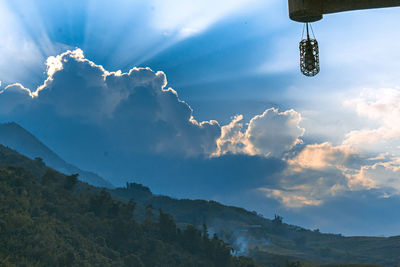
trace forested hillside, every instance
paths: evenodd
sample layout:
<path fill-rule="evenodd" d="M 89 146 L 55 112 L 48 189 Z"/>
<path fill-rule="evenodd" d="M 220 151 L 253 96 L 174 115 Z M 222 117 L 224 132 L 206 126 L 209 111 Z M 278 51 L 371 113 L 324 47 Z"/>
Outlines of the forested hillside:
<path fill-rule="evenodd" d="M 255 212 L 251 212 L 241 208 L 223 205 L 215 201 L 180 199 L 176 199 L 165 196 L 152 194 L 149 188 L 139 184 L 129 183 L 125 188 L 117 188 L 109 191 L 114 197 L 127 200 L 133 197 L 138 204 L 136 216 L 141 219 L 145 216 L 144 206 L 151 205 L 156 208 L 161 208 L 166 212 L 172 215 L 178 224 L 192 224 L 198 227 L 205 223 L 209 226 L 210 231 L 217 233 L 219 237 L 231 245 L 239 255 L 245 255 L 250 257 L 260 264 L 266 264 L 270 266 L 285 266 L 285 261 L 301 262 L 303 266 L 319 266 L 309 262 L 317 262 L 321 264 L 370 264 L 378 264 L 384 266 L 392 267 L 400 263 L 400 236 L 388 237 L 348 237 L 337 234 L 329 234 L 321 233 L 318 229 L 310 230 L 297 226 L 285 223 L 284 219 L 278 215 L 273 219 L 267 219 Z"/>
<path fill-rule="evenodd" d="M 172 217 L 161 210 L 156 211 L 149 206 L 146 209 L 146 216 L 142 222 L 134 221 L 135 201 L 126 202 L 116 201 L 105 191 L 79 182 L 76 175 L 64 175 L 46 167 L 40 160 L 34 161 L 22 156 L 0 145 L 0 266 L 198 266 L 256 266 L 249 258 L 231 256 L 231 247 L 213 235 L 210 239 L 206 227 L 201 231 L 188 224 L 184 229 L 178 228 Z"/>
<path fill-rule="evenodd" d="M 328 235 L 283 223 L 282 218 L 278 216 L 272 221 L 241 208 L 225 206 L 214 201 L 194 200 L 179 200 L 152 194 L 149 188 L 135 183 L 128 183 L 126 188 L 107 190 L 78 181 L 77 175 L 64 175 L 46 166 L 40 159 L 32 160 L 0 144 L 0 266 L 217 266 L 233 266 L 304 267 L 359 267 L 377 267 L 378 265 L 341 264 L 344 258 L 349 263 L 365 263 L 382 262 L 383 266 L 394 266 L 398 256 L 398 237 L 387 238 L 345 237 L 338 235 Z M 311 262 L 328 262 L 336 264 L 325 265 Z M 240 247 L 239 241 L 247 243 L 245 247 Z M 240 255 L 245 255 L 254 259 L 257 264 L 251 259 Z"/>

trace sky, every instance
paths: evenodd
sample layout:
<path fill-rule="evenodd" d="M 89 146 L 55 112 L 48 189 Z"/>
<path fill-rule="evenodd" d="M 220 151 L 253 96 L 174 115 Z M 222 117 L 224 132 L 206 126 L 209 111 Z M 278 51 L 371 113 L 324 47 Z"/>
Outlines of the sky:
<path fill-rule="evenodd" d="M 0 122 L 15 121 L 31 132 L 65 160 L 83 169 L 96 172 L 118 186 L 134 181 L 149 186 L 153 192 L 180 198 L 209 199 L 254 210 L 268 219 L 279 213 L 285 222 L 324 232 L 352 235 L 399 235 L 400 215 L 394 211 L 400 204 L 400 84 L 399 78 L 400 60 L 399 8 L 359 11 L 328 15 L 312 25 L 319 44 L 321 72 L 313 78 L 303 76 L 299 71 L 298 43 L 301 39 L 303 25 L 289 20 L 286 0 L 234 0 L 202 1 L 162 0 L 114 1 L 96 0 L 44 1 L 0 0 Z"/>

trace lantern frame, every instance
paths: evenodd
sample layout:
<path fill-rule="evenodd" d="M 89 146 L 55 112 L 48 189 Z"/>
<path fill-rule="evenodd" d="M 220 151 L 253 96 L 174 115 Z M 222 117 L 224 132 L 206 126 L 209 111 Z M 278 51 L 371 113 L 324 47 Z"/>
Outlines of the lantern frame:
<path fill-rule="evenodd" d="M 308 24 L 307 27 L 307 39 L 302 39 L 299 44 L 300 56 L 300 69 L 301 71 L 305 76 L 312 77 L 318 74 L 320 70 L 319 55 L 319 50 L 318 43 L 316 39 L 312 39 L 309 37 L 308 30 Z M 311 46 L 311 50 L 314 61 L 314 67 L 311 69 L 307 68 L 306 55 L 306 54 L 311 51 L 307 51 Z"/>

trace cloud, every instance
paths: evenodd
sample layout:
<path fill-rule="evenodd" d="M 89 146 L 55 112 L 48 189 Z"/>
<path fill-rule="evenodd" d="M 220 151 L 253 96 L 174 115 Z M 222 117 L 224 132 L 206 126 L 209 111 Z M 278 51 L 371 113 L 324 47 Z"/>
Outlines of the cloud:
<path fill-rule="evenodd" d="M 346 174 L 349 179 L 349 185 L 353 188 L 379 188 L 383 195 L 387 195 L 400 194 L 400 181 L 396 178 L 399 174 L 398 170 L 400 153 L 399 154 L 400 140 L 400 108 L 398 103 L 400 102 L 400 88 L 381 88 L 377 89 L 363 89 L 358 97 L 344 101 L 344 105 L 353 108 L 359 117 L 368 119 L 367 127 L 361 129 L 353 130 L 346 134 L 345 139 L 342 144 L 358 151 L 358 153 L 367 155 L 371 154 L 373 155 L 368 162 L 361 164 L 357 170 L 352 170 Z"/>
<path fill-rule="evenodd" d="M 136 180 L 153 187 L 156 191 L 182 197 L 207 195 L 218 199 L 234 193 L 238 196 L 255 192 L 290 209 L 295 210 L 321 206 L 331 200 L 350 192 L 366 190 L 378 190 L 383 197 L 392 197 L 400 192 L 400 186 L 396 179 L 399 171 L 399 163 L 394 155 L 373 153 L 363 154 L 346 140 L 338 146 L 328 142 L 309 144 L 303 144 L 305 129 L 301 127 L 302 115 L 294 110 L 280 111 L 274 108 L 269 108 L 246 123 L 243 115 L 236 115 L 228 125 L 220 126 L 217 121 L 197 121 L 190 106 L 179 98 L 178 94 L 173 88 L 168 88 L 165 74 L 146 68 L 133 68 L 125 73 L 119 71 L 111 72 L 84 57 L 83 50 L 77 49 L 49 58 L 46 62 L 47 76 L 44 82 L 33 91 L 20 84 L 9 84 L 0 94 L 0 116 L 31 124 L 47 134 L 46 140 L 54 139 L 54 144 L 62 146 L 70 152 L 68 160 L 77 164 L 77 159 L 86 159 L 84 168 L 96 171 L 107 177 L 119 178 L 120 183 L 125 183 L 127 177 L 134 175 Z M 388 101 L 382 106 L 360 98 L 358 104 L 358 115 L 376 119 L 378 127 L 389 129 L 394 118 L 385 122 L 385 116 L 396 108 L 393 102 Z"/>
<path fill-rule="evenodd" d="M 259 190 L 265 193 L 267 197 L 276 199 L 287 208 L 303 208 L 309 206 L 316 206 L 321 205 L 328 200 L 344 194 L 349 191 L 355 191 L 376 189 L 380 189 L 385 183 L 378 184 L 374 179 L 364 175 L 365 169 L 369 169 L 375 162 L 382 161 L 382 157 L 367 158 L 356 150 L 344 145 L 335 146 L 328 142 L 323 143 L 306 145 L 301 149 L 293 154 L 296 156 L 287 159 L 287 168 L 281 174 L 280 184 L 274 187 L 260 187 Z"/>
<path fill-rule="evenodd" d="M 32 98 L 36 96 L 35 94 L 30 91 L 31 90 L 27 88 L 22 85 L 23 84 L 18 83 L 14 83 L 14 84 L 7 85 L 0 93 L 15 91 L 13 92 L 23 91 L 20 93 L 25 93 L 29 95 Z"/>
<path fill-rule="evenodd" d="M 380 89 L 365 89 L 360 93 L 359 97 L 345 101 L 344 105 L 348 107 L 353 107 L 354 109 L 360 117 L 369 118 L 371 127 L 351 131 L 347 134 L 343 144 L 363 150 L 375 151 L 375 152 L 383 149 L 393 153 L 398 153 L 398 148 L 400 145 L 400 107 L 398 103 L 400 102 L 400 88 L 384 88 Z"/>
<path fill-rule="evenodd" d="M 165 74 L 161 71 L 155 72 L 148 68 L 133 68 L 125 74 L 120 71 L 110 72 L 86 58 L 80 48 L 68 51 L 57 56 L 51 56 L 46 61 L 47 77 L 43 83 L 32 91 L 19 84 L 10 85 L 5 88 L 3 95 L 11 95 L 12 90 L 19 90 L 31 97 L 10 102 L 18 105 L 25 101 L 27 107 L 33 104 L 35 110 L 42 111 L 46 109 L 48 113 L 63 119 L 74 120 L 97 127 L 104 132 L 100 133 L 107 136 L 112 148 L 129 153 L 176 153 L 187 156 L 220 156 L 228 153 L 279 157 L 303 141 L 299 138 L 304 134 L 304 129 L 300 127 L 301 114 L 293 110 L 281 112 L 274 108 L 268 109 L 262 114 L 252 118 L 245 129 L 242 115 L 237 116 L 227 125 L 221 127 L 216 120 L 198 122 L 193 116 L 191 107 L 179 98 L 177 92 L 171 88 L 166 88 L 167 82 Z"/>
<path fill-rule="evenodd" d="M 395 158 L 388 161 L 375 163 L 368 165 L 361 166 L 360 170 L 353 175 L 349 175 L 350 181 L 350 186 L 358 186 L 362 185 L 363 187 L 368 189 L 375 188 L 379 188 L 381 192 L 381 197 L 389 197 L 393 195 L 400 195 L 400 158 Z"/>
<path fill-rule="evenodd" d="M 180 154 L 186 156 L 221 156 L 228 153 L 235 154 L 257 155 L 267 157 L 282 157 L 283 154 L 302 142 L 301 137 L 305 130 L 300 127 L 301 115 L 293 109 L 281 112 L 274 108 L 268 109 L 262 114 L 253 117 L 248 124 L 244 125 L 242 115 L 236 116 L 231 123 L 222 127 L 214 120 L 198 122 L 193 116 L 193 112 L 190 106 L 181 100 L 174 89 L 168 88 L 165 74 L 161 71 L 155 72 L 149 68 L 133 68 L 128 72 L 124 73 L 120 71 L 111 72 L 87 59 L 81 49 L 74 49 L 56 56 L 49 57 L 46 61 L 46 80 L 33 91 L 20 84 L 13 84 L 6 87 L 2 92 L 0 100 L 9 102 L 2 109 L 3 115 L 13 112 L 14 117 L 18 118 L 41 114 L 48 124 L 52 121 L 62 122 L 66 125 L 79 123 L 93 129 L 89 131 L 98 131 L 106 149 L 129 154 L 136 153 Z"/>
<path fill-rule="evenodd" d="M 62 146 L 70 152 L 70 158 L 65 158 L 74 163 L 79 159 L 86 158 L 87 165 L 82 167 L 96 171 L 107 177 L 119 178 L 123 184 L 127 176 L 134 174 L 151 179 L 146 183 L 156 188 L 160 186 L 177 188 L 176 182 L 182 185 L 182 189 L 185 193 L 194 183 L 205 192 L 213 193 L 215 197 L 220 187 L 230 188 L 231 191 L 250 190 L 261 186 L 274 186 L 278 185 L 279 175 L 287 164 L 281 159 L 286 152 L 302 142 L 301 137 L 305 130 L 300 127 L 301 115 L 293 110 L 283 111 L 272 108 L 254 117 L 245 125 L 243 115 L 237 116 L 227 125 L 221 127 L 216 121 L 197 121 L 190 106 L 179 98 L 178 94 L 173 88 L 167 88 L 166 75 L 162 71 L 156 72 L 148 68 L 133 68 L 128 72 L 124 73 L 120 71 L 111 72 L 85 58 L 82 50 L 77 49 L 47 58 L 45 81 L 33 91 L 20 84 L 8 85 L 0 96 L 0 101 L 8 101 L 8 106 L 2 106 L 0 116 L 31 124 L 42 132 L 48 133 L 46 140 L 54 139 L 56 145 Z M 210 177 L 204 185 L 204 177 Z M 209 189 L 214 185 L 216 190 Z M 170 179 L 174 179 L 175 183 L 171 183 Z M 154 185 L 150 180 L 157 181 Z"/>
<path fill-rule="evenodd" d="M 336 146 L 336 147 L 326 141 L 325 143 L 320 144 L 306 145 L 302 151 L 295 157 L 287 161 L 295 170 L 308 169 L 312 169 L 321 170 L 330 167 L 335 167 L 344 165 L 346 159 L 355 151 L 351 151 L 348 147 L 342 146 Z"/>
<path fill-rule="evenodd" d="M 341 195 L 345 192 L 351 190 L 347 173 L 351 170 L 355 172 L 351 167 L 353 165 L 353 161 L 357 161 L 359 167 L 361 162 L 356 153 L 347 147 L 341 146 L 334 146 L 330 143 L 327 142 L 318 144 L 305 145 L 289 154 L 285 158 L 287 165 L 285 169 L 279 173 L 276 179 L 277 183 L 273 185 L 269 185 L 261 186 L 257 188 L 265 197 L 275 199 L 286 208 L 293 209 L 298 209 L 313 206 L 320 206 L 330 199 Z"/>
<path fill-rule="evenodd" d="M 274 198 L 284 206 L 304 211 L 311 208 L 323 210 L 326 204 L 346 194 L 350 195 L 346 201 L 330 206 L 329 213 L 340 215 L 341 208 L 357 201 L 365 190 L 374 191 L 376 195 L 393 197 L 399 190 L 397 164 L 399 141 L 398 88 L 374 90 L 348 102 L 348 107 L 353 107 L 365 127 L 353 122 L 348 114 L 341 113 L 337 106 L 328 110 L 334 94 L 341 90 L 348 92 L 348 86 L 339 86 L 331 73 L 339 61 L 348 67 L 341 70 L 342 83 L 363 83 L 365 76 L 360 74 L 379 60 L 384 70 L 366 78 L 373 82 L 391 83 L 397 76 L 395 65 L 399 63 L 396 41 L 391 42 L 391 60 L 382 60 L 382 42 L 360 54 L 354 53 L 354 47 L 366 46 L 362 36 L 385 40 L 394 36 L 390 31 L 376 31 L 382 38 L 358 32 L 358 36 L 352 36 L 355 45 L 340 46 L 340 53 L 321 53 L 325 58 L 325 72 L 315 79 L 330 81 L 330 85 L 299 80 L 297 76 L 275 75 L 292 69 L 288 55 L 297 56 L 296 35 L 285 16 L 286 4 L 281 1 L 269 1 L 264 7 L 276 2 L 279 7 L 268 10 L 251 0 L 188 3 L 184 1 L 164 1 L 152 0 L 146 3 L 123 1 L 117 3 L 71 1 L 55 9 L 55 4 L 45 3 L 36 5 L 18 1 L 14 4 L 1 3 L 0 13 L 5 26 L 0 31 L 6 37 L 0 45 L 1 53 L 4 57 L 0 64 L 1 77 L 5 83 L 22 83 L 9 85 L 0 94 L 0 119 L 20 122 L 69 161 L 88 169 L 99 170 L 119 179 L 121 185 L 129 177 L 149 185 L 160 193 L 180 194 L 202 197 L 211 191 L 215 196 L 220 192 L 237 200 L 239 205 L 248 200 L 241 197 L 241 190 L 258 188 L 264 197 L 258 204 L 265 207 Z M 225 101 L 227 92 L 241 101 L 243 88 L 251 88 L 245 94 L 264 103 L 277 103 L 282 106 L 309 105 L 306 110 L 295 109 L 291 114 L 271 109 L 253 119 L 237 104 L 227 112 L 227 104 L 223 106 L 224 116 L 241 113 L 221 128 L 216 121 L 198 121 L 193 117 L 191 107 L 179 98 L 177 92 L 166 87 L 165 73 L 144 69 L 133 69 L 124 73 L 107 71 L 145 61 L 178 42 L 200 33 L 206 33 L 182 43 L 146 64 L 165 70 L 172 81 L 186 91 L 207 92 L 204 108 L 217 96 Z M 46 64 L 45 81 L 42 86 L 31 91 L 27 89 L 41 79 L 44 68 L 37 68 L 49 54 L 55 55 L 62 45 L 55 42 L 85 47 L 85 52 L 107 67 L 102 67 L 86 59 L 80 49 L 47 59 Z M 261 64 L 259 55 L 261 52 L 275 63 L 263 66 L 272 76 L 242 78 Z M 225 20 L 230 15 L 246 12 L 247 8 L 258 9 L 263 15 L 253 19 L 245 15 L 237 19 Z M 302 121 L 299 111 L 310 120 L 307 111 L 316 113 L 321 127 L 315 126 L 315 121 Z M 360 59 L 359 79 L 354 79 L 354 56 Z M 265 12 L 270 12 L 273 18 L 274 23 L 265 28 Z M 344 31 L 337 31 L 335 39 L 348 39 Z M 201 118 L 211 118 L 215 112 L 211 109 L 203 108 L 209 113 Z M 200 43 L 213 43 L 201 49 L 192 49 Z M 249 68 L 241 68 L 245 54 Z M 282 42 L 289 44 L 290 51 L 282 50 Z M 118 19 L 109 21 L 110 14 L 118 14 Z M 327 43 L 324 50 L 338 50 Z M 225 81 L 210 85 L 210 79 Z M 391 24 L 391 20 L 378 20 L 383 24 Z M 360 21 L 367 21 L 372 14 L 368 14 Z M 360 22 L 360 29 L 371 30 Z M 232 50 L 236 56 L 236 61 L 230 57 Z M 332 35 L 332 30 L 319 33 Z M 364 56 L 372 51 L 377 56 Z M 221 114 L 216 115 L 219 120 L 225 119 Z M 399 18 L 394 10 L 392 17 Z M 307 128 L 307 137 L 302 128 Z M 190 83 L 198 87 L 185 86 Z M 210 57 L 214 58 L 210 67 Z"/>
<path fill-rule="evenodd" d="M 365 89 L 360 93 L 359 97 L 345 101 L 345 105 L 354 106 L 357 113 L 361 116 L 365 116 L 371 119 L 378 120 L 382 120 L 385 125 L 391 125 L 395 121 L 399 120 L 400 111 L 400 107 L 398 106 L 398 102 L 400 99 L 400 89 L 384 88 L 379 89 Z M 398 125 L 392 125 L 398 127 Z"/>
<path fill-rule="evenodd" d="M 288 165 L 286 169 L 279 173 L 275 179 L 278 183 L 274 184 L 261 186 L 257 188 L 258 191 L 263 193 L 265 197 L 275 199 L 286 208 L 293 209 L 298 209 L 310 206 L 318 206 L 323 204 L 328 200 L 337 197 L 350 190 L 347 177 L 343 174 L 342 170 L 335 168 L 321 170 L 309 169 L 299 169 L 293 170 L 292 166 Z"/>
<path fill-rule="evenodd" d="M 398 157 L 393 157 L 386 154 L 381 154 L 368 158 L 368 154 L 363 154 L 351 147 L 343 144 L 335 146 L 327 142 L 319 144 L 306 145 L 295 157 L 288 159 L 288 168 L 284 171 L 278 187 L 272 188 L 258 188 L 269 197 L 275 198 L 288 208 L 296 208 L 314 205 L 319 205 L 331 198 L 345 194 L 345 192 L 353 191 L 374 190 L 383 197 L 388 197 L 400 194 L 400 180 L 398 179 L 400 172 L 400 161 Z"/>
<path fill-rule="evenodd" d="M 29 100 L 31 100 L 32 96 L 30 90 L 26 88 L 22 85 L 17 83 L 6 86 L 0 93 L 0 114 L 8 114 L 12 113 L 16 109 L 25 109 L 30 104 Z"/>
<path fill-rule="evenodd" d="M 222 127 L 222 131 L 221 138 L 217 139 L 218 149 L 215 155 L 222 155 L 228 153 L 236 154 L 241 153 L 251 155 L 258 155 L 278 157 L 282 157 L 283 153 L 288 151 L 298 144 L 302 143 L 301 137 L 306 130 L 300 127 L 301 117 L 300 113 L 293 110 L 288 110 L 280 113 L 278 109 L 272 108 L 264 111 L 264 113 L 256 116 L 251 119 L 245 131 L 244 129 L 243 116 L 240 115 L 235 117 L 230 124 Z"/>
<path fill-rule="evenodd" d="M 337 145 L 327 142 L 305 145 L 287 157 L 288 168 L 282 173 L 282 178 L 277 186 L 259 188 L 267 197 L 276 199 L 283 205 L 289 208 L 296 208 L 320 205 L 328 200 L 350 192 L 375 190 L 375 193 L 383 197 L 391 197 L 400 194 L 399 166 L 400 128 L 400 111 L 398 103 L 400 102 L 400 89 L 383 88 L 385 89 L 363 89 L 358 97 L 344 101 L 344 106 L 355 109 L 359 120 L 367 120 L 362 123 L 355 124 L 358 129 L 353 129 L 345 133 L 343 141 Z"/>
<path fill-rule="evenodd" d="M 228 153 L 237 154 L 241 153 L 244 154 L 252 154 L 252 152 L 249 148 L 250 144 L 249 144 L 245 133 L 241 131 L 243 130 L 244 124 L 243 119 L 244 121 L 243 115 L 236 115 L 228 125 L 222 126 L 221 131 L 221 137 L 217 140 L 218 150 L 213 155 L 218 156 L 223 155 Z"/>
<path fill-rule="evenodd" d="M 296 192 L 275 189 L 263 188 L 259 188 L 260 191 L 264 193 L 269 198 L 273 198 L 278 200 L 284 205 L 289 208 L 301 208 L 305 206 L 318 206 L 322 204 L 323 200 L 313 199 L 308 195 L 310 194 L 304 195 L 300 195 Z"/>
<path fill-rule="evenodd" d="M 220 135 L 220 127 L 216 121 L 197 122 L 192 115 L 192 110 L 189 105 L 179 99 L 177 92 L 170 88 L 166 88 L 167 81 L 164 72 L 155 72 L 148 68 L 133 68 L 127 73 L 106 71 L 103 67 L 95 64 L 84 57 L 82 50 L 76 49 L 48 59 L 46 63 L 47 67 L 47 80 L 33 92 L 19 84 L 7 86 L 2 95 L 21 99 L 11 102 L 15 106 L 8 109 L 14 109 L 23 102 L 28 106 L 35 102 L 35 109 L 46 109 L 54 116 L 58 116 L 58 119 L 74 119 L 86 124 L 93 125 L 103 130 L 103 134 L 107 134 L 112 146 L 127 150 L 132 150 L 138 153 L 176 153 L 186 155 L 196 155 L 209 154 L 216 149 L 216 140 Z M 23 93 L 16 96 L 18 90 Z M 25 95 L 32 96 L 26 99 Z"/>

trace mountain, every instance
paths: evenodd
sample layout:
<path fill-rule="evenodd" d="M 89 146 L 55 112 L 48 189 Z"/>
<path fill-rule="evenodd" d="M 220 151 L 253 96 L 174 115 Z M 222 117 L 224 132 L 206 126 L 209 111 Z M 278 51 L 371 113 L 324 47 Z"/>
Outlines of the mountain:
<path fill-rule="evenodd" d="M 40 158 L 45 162 L 45 164 L 65 174 L 79 174 L 79 179 L 93 185 L 112 189 L 113 185 L 98 175 L 94 173 L 82 170 L 75 166 L 66 162 L 55 153 L 52 151 L 32 134 L 16 123 L 12 122 L 10 123 L 0 124 L 0 143 L 17 151 L 22 154 L 27 156 L 33 159 Z"/>
<path fill-rule="evenodd" d="M 75 175 L 65 175 L 49 168 L 40 159 L 32 160 L 7 147 L 0 145 L 0 245 L 0 266 L 11 266 L 205 266 L 213 266 L 254 267 L 258 266 L 279 267 L 366 267 L 393 266 L 399 262 L 399 237 L 382 238 L 378 237 L 348 237 L 320 233 L 284 223 L 279 215 L 270 220 L 238 207 L 226 206 L 214 201 L 177 199 L 152 194 L 148 187 L 134 183 L 128 183 L 126 188 L 104 189 L 80 182 Z M 229 245 L 220 239 L 230 240 Z M 231 255 L 230 244 L 235 249 Z M 157 216 L 156 208 L 161 208 Z M 249 257 L 253 258 L 259 265 L 253 262 Z M 379 263 L 379 265 L 359 263 Z"/>
<path fill-rule="evenodd" d="M 41 160 L 31 160 L 6 147 L 0 145 L 0 266 L 130 266 L 134 267 L 159 266 L 184 267 L 188 266 L 209 267 L 258 267 L 250 258 L 231 256 L 229 245 L 216 237 L 209 238 L 206 230 L 201 231 L 189 225 L 182 229 L 177 227 L 171 216 L 160 210 L 157 217 L 152 215 L 152 211 L 148 209 L 149 216 L 140 222 L 133 219 L 136 205 L 133 201 L 126 202 L 116 201 L 104 190 L 78 181 L 76 175 L 65 175 L 45 166 Z"/>
<path fill-rule="evenodd" d="M 116 198 L 123 199 L 133 199 L 143 207 L 150 205 L 157 209 L 159 208 L 172 215 L 177 224 L 192 224 L 199 228 L 204 224 L 208 225 L 209 232 L 215 233 L 226 242 L 232 245 L 238 255 L 245 255 L 254 259 L 257 263 L 269 266 L 283 266 L 287 260 L 298 261 L 304 266 L 319 266 L 316 262 L 322 264 L 332 264 L 326 266 L 340 266 L 337 264 L 376 264 L 393 267 L 400 263 L 400 236 L 388 237 L 346 237 L 341 235 L 320 233 L 319 230 L 309 230 L 283 222 L 283 218 L 277 215 L 271 220 L 263 217 L 255 212 L 251 212 L 241 208 L 230 206 L 226 206 L 214 201 L 182 199 L 176 199 L 165 196 L 155 195 L 145 186 L 129 182 L 125 188 L 116 188 L 108 191 Z M 141 208 L 137 207 L 138 213 Z"/>

